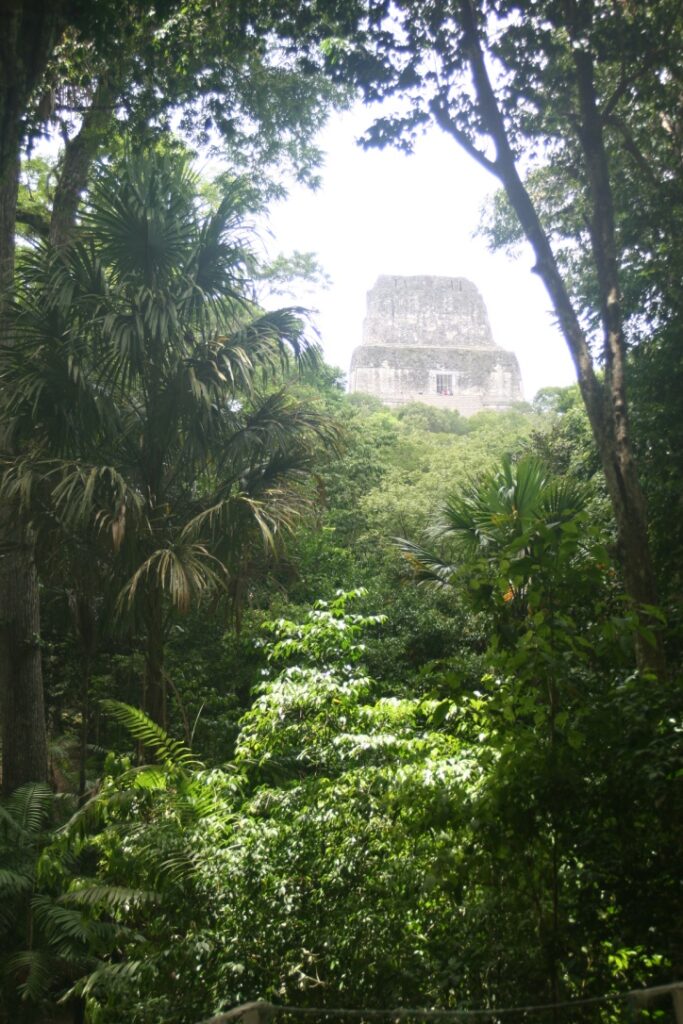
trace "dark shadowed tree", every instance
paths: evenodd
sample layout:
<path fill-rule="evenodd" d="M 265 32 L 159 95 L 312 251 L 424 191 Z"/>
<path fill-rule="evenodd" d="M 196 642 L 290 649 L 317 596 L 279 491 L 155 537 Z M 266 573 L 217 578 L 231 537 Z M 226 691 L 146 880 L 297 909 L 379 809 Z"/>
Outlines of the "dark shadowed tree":
<path fill-rule="evenodd" d="M 236 590 L 250 548 L 257 541 L 273 548 L 309 502 L 305 487 L 316 448 L 335 436 L 332 427 L 308 404 L 294 399 L 277 381 L 289 364 L 315 365 L 318 349 L 307 341 L 299 309 L 263 312 L 255 305 L 250 274 L 255 267 L 244 224 L 245 204 L 252 193 L 236 180 L 213 213 L 197 203 L 197 181 L 183 158 L 151 156 L 129 159 L 99 178 L 81 225 L 66 249 L 47 243 L 23 257 L 17 277 L 22 286 L 12 321 L 14 344 L 2 352 L 5 444 L 4 493 L 48 539 L 50 547 L 92 544 L 108 564 L 106 586 L 118 590 L 117 614 L 132 616 L 146 638 L 145 706 L 156 722 L 165 721 L 164 637 L 172 619 L 210 589 Z"/>
<path fill-rule="evenodd" d="M 290 1 L 266 3 L 250 0 L 227 6 L 201 0 L 119 3 L 103 0 L 77 4 L 66 0 L 0 3 L 0 302 L 13 286 L 19 169 L 22 149 L 47 131 L 57 127 L 65 143 L 51 209 L 42 218 L 33 211 L 19 211 L 24 225 L 60 246 L 68 240 L 92 162 L 123 121 L 134 131 L 164 130 L 171 110 L 185 112 L 185 125 L 199 140 L 213 133 L 245 161 L 253 157 L 261 169 L 281 161 L 305 176 L 316 162 L 310 138 L 322 120 L 331 89 L 317 76 L 310 43 L 323 28 L 322 11 L 315 20 Z M 23 528 L 16 508 L 4 507 L 0 520 L 3 554 L 0 563 L 0 714 L 17 743 L 7 750 L 5 788 L 47 776 L 46 736 L 43 724 L 39 602 L 32 535 Z M 0 344 L 12 344 L 11 336 L 0 305 Z"/>

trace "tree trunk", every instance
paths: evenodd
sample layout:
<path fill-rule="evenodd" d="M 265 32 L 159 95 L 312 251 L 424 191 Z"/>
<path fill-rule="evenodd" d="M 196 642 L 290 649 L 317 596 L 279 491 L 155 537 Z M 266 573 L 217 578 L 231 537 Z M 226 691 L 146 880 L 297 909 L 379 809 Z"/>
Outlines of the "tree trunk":
<path fill-rule="evenodd" d="M 39 591 L 31 537 L 22 543 L 21 528 L 16 522 L 10 525 L 5 522 L 4 539 L 12 545 L 11 553 L 3 558 L 2 587 L 2 619 L 0 627 L 0 710 L 2 718 L 2 787 L 6 794 L 28 781 L 46 781 L 48 777 L 47 745 L 40 645 Z"/>
<path fill-rule="evenodd" d="M 1 339 L 3 344 L 7 344 L 7 330 L 3 313 L 14 278 L 16 214 L 18 191 L 20 140 L 18 131 L 16 131 L 13 139 L 6 139 L 4 149 L 0 156 L 0 237 L 0 311 L 2 334 Z"/>
<path fill-rule="evenodd" d="M 30 530 L 21 525 L 17 508 L 4 508 L 0 514 L 0 712 L 2 716 L 2 785 L 5 793 L 27 781 L 46 781 L 48 774 L 46 733 L 40 645 L 40 624 L 37 576 Z M 0 0 L 0 345 L 12 344 L 6 316 L 6 302 L 14 280 L 15 232 L 20 152 L 24 141 L 25 117 L 30 99 L 44 72 L 61 30 L 62 4 L 57 0 L 36 0 L 31 5 Z"/>
<path fill-rule="evenodd" d="M 82 805 L 86 799 L 87 773 L 87 754 L 89 739 L 90 711 L 90 698 L 94 660 L 97 648 L 97 623 L 95 595 L 96 591 L 92 579 L 81 578 L 79 591 L 70 592 L 68 600 L 75 635 L 77 639 L 82 661 L 81 696 L 81 721 L 79 751 L 79 781 L 78 790 L 79 804 Z"/>
<path fill-rule="evenodd" d="M 47 743 L 40 644 L 40 620 L 37 576 L 30 534 L 22 528 L 16 506 L 7 506 L 0 510 L 0 718 L 2 742 L 2 789 L 6 793 L 29 781 L 48 781 Z M 2 175 L 0 182 L 0 266 L 2 286 L 0 297 L 0 344 L 11 344 L 5 310 L 14 271 L 14 234 L 18 181 L 20 135 L 18 129 L 14 133 L 14 159 L 9 158 L 10 139 L 6 136 Z"/>
<path fill-rule="evenodd" d="M 604 386 L 604 419 L 610 443 L 601 454 L 615 513 L 626 590 L 637 605 L 656 605 L 657 589 L 648 543 L 646 503 L 639 481 L 631 444 L 626 391 L 626 349 L 623 327 L 613 198 L 602 123 L 595 87 L 593 60 L 589 50 L 574 48 L 574 55 L 581 116 L 578 134 L 584 155 L 592 205 L 590 228 L 591 244 L 600 289 L 605 381 Z M 661 671 L 664 666 L 656 651 L 648 651 L 648 645 L 640 638 L 637 642 L 637 654 L 640 667 L 654 667 Z"/>
<path fill-rule="evenodd" d="M 115 91 L 111 82 L 111 77 L 105 74 L 100 79 L 96 88 L 89 109 L 84 113 L 80 130 L 66 142 L 54 196 L 49 233 L 51 242 L 57 246 L 65 245 L 75 224 L 80 199 L 87 185 L 88 174 L 92 163 L 100 150 L 106 134 L 112 123 L 115 97 Z"/>
<path fill-rule="evenodd" d="M 576 368 L 577 379 L 601 461 L 614 514 L 625 590 L 636 606 L 657 604 L 657 587 L 650 554 L 645 500 L 640 486 L 629 434 L 626 395 L 625 355 L 619 296 L 616 244 L 608 169 L 593 88 L 591 58 L 584 52 L 576 55 L 581 117 L 580 134 L 592 196 L 593 218 L 591 228 L 592 250 L 600 284 L 605 358 L 605 382 L 597 377 L 588 342 L 556 262 L 550 242 L 518 172 L 504 122 L 485 63 L 472 0 L 462 0 L 464 43 L 484 125 L 496 147 L 496 161 L 482 161 L 502 184 L 537 259 L 535 269 L 546 287 Z M 655 631 L 655 646 L 636 636 L 636 656 L 639 667 L 665 672 L 663 652 Z M 448 119 L 442 113 L 441 124 Z"/>
<path fill-rule="evenodd" d="M 30 533 L 22 528 L 16 506 L 7 506 L 0 510 L 0 710 L 2 745 L 2 786 L 5 793 L 28 781 L 46 781 L 48 777 L 47 745 L 40 645 L 40 620 L 37 576 Z M 0 344 L 11 343 L 4 309 L 14 270 L 14 230 L 18 183 L 19 131 L 15 135 L 15 157 L 12 161 L 5 153 L 4 172 L 0 181 L 0 270 L 2 276 L 2 291 L 0 295 Z"/>
<path fill-rule="evenodd" d="M 78 792 L 79 806 L 83 805 L 86 800 L 87 772 L 87 762 L 89 719 L 90 710 L 89 706 L 92 677 L 92 662 L 90 653 L 86 652 L 84 656 L 84 662 L 82 670 L 83 674 L 81 692 L 81 723 L 79 749 L 79 781 Z"/>

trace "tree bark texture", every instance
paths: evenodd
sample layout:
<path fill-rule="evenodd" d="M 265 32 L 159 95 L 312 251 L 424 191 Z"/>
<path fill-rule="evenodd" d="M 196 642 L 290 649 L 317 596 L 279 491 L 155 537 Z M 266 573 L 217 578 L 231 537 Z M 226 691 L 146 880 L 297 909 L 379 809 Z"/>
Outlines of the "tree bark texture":
<path fill-rule="evenodd" d="M 33 93 L 39 84 L 63 28 L 63 4 L 58 0 L 0 0 L 0 177 L 4 177 L 9 164 L 15 167 L 20 147 L 24 139 L 27 109 Z M 6 241 L 4 235 L 0 245 Z"/>
<path fill-rule="evenodd" d="M 38 582 L 30 535 L 22 527 L 16 507 L 0 508 L 0 732 L 2 739 L 2 788 L 6 793 L 28 781 L 46 781 L 48 777 L 47 743 L 40 644 L 40 620 Z M 14 213 L 16 209 L 19 150 L 16 135 L 17 148 L 14 161 L 5 159 L 0 188 L 0 257 L 4 296 L 11 287 L 14 267 Z M 0 305 L 0 344 L 10 344 L 6 318 Z"/>
<path fill-rule="evenodd" d="M 104 74 L 100 78 L 88 110 L 84 113 L 80 129 L 73 137 L 66 142 L 54 196 L 49 233 L 50 241 L 57 246 L 66 244 L 74 227 L 80 199 L 87 185 L 88 174 L 93 161 L 96 157 L 113 119 L 115 92 L 110 75 Z"/>
<path fill-rule="evenodd" d="M 610 443 L 603 456 L 603 462 L 611 462 L 611 472 L 605 471 L 616 517 L 626 588 L 637 604 L 656 605 L 657 591 L 648 543 L 642 541 L 647 537 L 647 517 L 645 500 L 639 481 L 631 443 L 627 404 L 626 379 L 626 352 L 621 304 L 613 198 L 602 123 L 595 87 L 593 62 L 589 51 L 576 49 L 574 56 L 581 114 L 579 137 L 584 156 L 592 207 L 590 227 L 591 242 L 600 290 L 604 362 L 604 418 Z M 646 660 L 647 651 L 640 651 L 640 660 Z"/>
<path fill-rule="evenodd" d="M 3 344 L 7 343 L 7 329 L 3 312 L 14 277 L 16 212 L 17 206 L 19 166 L 20 138 L 16 131 L 13 143 L 13 154 L 6 153 L 1 163 L 0 179 L 0 338 Z M 10 148 L 9 140 L 6 147 Z"/>
<path fill-rule="evenodd" d="M 31 533 L 20 521 L 16 507 L 0 509 L 0 713 L 2 717 L 2 785 L 5 793 L 27 781 L 45 781 L 48 775 L 47 748 L 40 643 L 39 591 Z M 62 4 L 57 0 L 33 0 L 30 4 L 15 0 L 0 0 L 0 345 L 12 344 L 6 314 L 6 300 L 14 280 L 15 234 L 20 152 L 24 141 L 28 106 L 61 33 Z"/>
<path fill-rule="evenodd" d="M 545 285 L 576 368 L 577 379 L 601 461 L 616 522 L 620 559 L 626 592 L 636 606 L 657 604 L 657 587 L 650 554 L 645 500 L 639 481 L 630 438 L 626 398 L 625 350 L 619 288 L 617 249 L 609 171 L 594 87 L 592 60 L 587 50 L 575 50 L 580 113 L 579 134 L 592 201 L 591 246 L 601 292 L 601 316 L 604 334 L 605 380 L 598 379 L 589 345 L 556 262 L 548 237 L 518 172 L 502 114 L 486 66 L 472 0 L 463 0 L 462 17 L 466 52 L 484 124 L 496 148 L 496 159 L 486 163 L 502 184 L 536 257 L 535 270 Z M 640 667 L 664 672 L 663 652 L 638 637 L 635 652 Z"/>
<path fill-rule="evenodd" d="M 2 718 L 2 787 L 5 794 L 28 781 L 47 781 L 48 762 L 40 644 L 39 591 L 31 538 L 22 540 L 22 527 L 16 523 L 3 529 L 4 539 L 12 544 L 9 571 L 3 571 L 2 618 L 0 622 L 0 711 Z"/>

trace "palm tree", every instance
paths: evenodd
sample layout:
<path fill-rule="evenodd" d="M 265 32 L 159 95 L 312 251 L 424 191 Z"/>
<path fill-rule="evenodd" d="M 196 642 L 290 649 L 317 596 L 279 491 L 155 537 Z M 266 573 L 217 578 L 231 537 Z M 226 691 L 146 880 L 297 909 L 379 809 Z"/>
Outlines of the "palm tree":
<path fill-rule="evenodd" d="M 145 631 L 145 707 L 154 721 L 165 724 L 164 635 L 173 611 L 182 612 L 207 589 L 233 585 L 256 536 L 272 550 L 308 504 L 306 487 L 317 448 L 335 440 L 332 428 L 313 408 L 293 399 L 282 382 L 287 367 L 315 364 L 319 350 L 306 339 L 302 311 L 293 307 L 264 313 L 256 306 L 251 278 L 256 265 L 245 224 L 248 192 L 240 181 L 229 186 L 216 210 L 207 210 L 198 199 L 196 178 L 183 157 L 151 155 L 127 158 L 115 171 L 101 167 L 74 243 L 58 252 L 45 245 L 24 255 L 20 272 L 24 283 L 16 312 L 16 345 L 0 356 L 8 425 L 4 448 L 22 455 L 6 456 L 2 490 L 22 500 L 50 537 L 85 539 L 105 557 L 108 587 L 117 587 L 117 617 L 130 616 Z"/>
<path fill-rule="evenodd" d="M 396 541 L 420 582 L 449 587 L 461 586 L 484 598 L 483 606 L 498 605 L 508 619 L 522 620 L 527 614 L 530 585 L 538 591 L 546 586 L 559 588 L 568 565 L 576 560 L 581 548 L 580 526 L 588 496 L 584 487 L 570 478 L 559 479 L 538 459 L 527 455 L 514 462 L 508 455 L 495 467 L 448 497 L 427 532 L 428 540 L 451 546 L 450 557 L 444 557 L 406 539 Z"/>

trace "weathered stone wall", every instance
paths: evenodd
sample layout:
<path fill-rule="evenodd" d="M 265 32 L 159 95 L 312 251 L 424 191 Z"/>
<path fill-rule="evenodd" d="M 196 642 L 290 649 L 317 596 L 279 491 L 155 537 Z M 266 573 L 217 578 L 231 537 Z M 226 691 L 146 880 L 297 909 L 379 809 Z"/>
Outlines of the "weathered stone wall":
<path fill-rule="evenodd" d="M 368 294 L 366 318 L 363 327 L 363 345 L 452 347 L 481 349 L 495 347 L 486 309 L 482 297 L 474 284 L 465 278 L 432 277 L 428 276 L 400 277 L 381 276 Z"/>
<path fill-rule="evenodd" d="M 350 390 L 375 395 L 388 405 L 398 405 L 414 401 L 457 410 L 468 415 L 485 408 L 500 409 L 522 399 L 520 370 L 514 354 L 500 349 L 494 342 L 484 302 L 474 284 L 463 278 L 423 277 L 390 277 L 382 276 L 368 294 L 367 314 L 363 331 L 363 344 L 353 352 L 349 382 Z"/>

